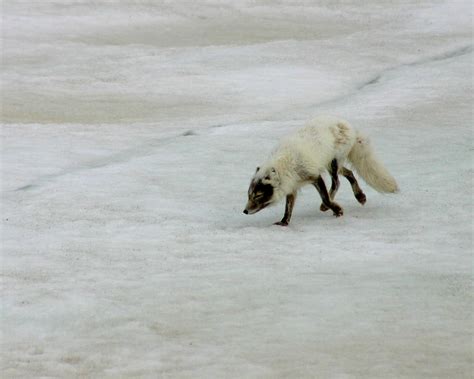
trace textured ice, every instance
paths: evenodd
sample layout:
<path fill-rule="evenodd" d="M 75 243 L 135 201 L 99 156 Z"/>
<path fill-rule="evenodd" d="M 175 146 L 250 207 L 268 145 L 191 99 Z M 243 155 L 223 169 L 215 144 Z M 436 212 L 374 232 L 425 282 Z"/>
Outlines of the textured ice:
<path fill-rule="evenodd" d="M 470 1 L 393 2 L 283 2 L 171 2 L 164 4 L 80 1 L 70 2 L 5 1 L 2 5 L 2 371 L 4 377 L 195 377 L 448 378 L 471 378 L 473 365 L 472 230 L 472 13 Z M 354 199 L 347 181 L 342 180 L 338 201 L 346 211 L 340 219 L 319 211 L 320 198 L 312 187 L 301 191 L 289 228 L 271 226 L 283 215 L 283 204 L 252 216 L 242 215 L 249 178 L 280 137 L 300 127 L 308 118 L 323 113 L 339 115 L 369 134 L 381 159 L 400 183 L 401 194 L 384 197 L 361 183 L 369 199 L 363 208 Z"/>

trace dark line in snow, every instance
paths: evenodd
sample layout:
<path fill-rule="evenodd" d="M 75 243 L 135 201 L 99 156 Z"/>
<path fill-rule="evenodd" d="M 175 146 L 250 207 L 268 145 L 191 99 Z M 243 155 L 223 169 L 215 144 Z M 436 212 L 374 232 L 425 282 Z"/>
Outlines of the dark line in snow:
<path fill-rule="evenodd" d="M 24 191 L 32 189 L 36 187 L 36 185 L 34 184 L 29 184 L 24 186 L 23 186 L 16 189 L 15 191 Z"/>
<path fill-rule="evenodd" d="M 43 176 L 29 184 L 19 187 L 13 191 L 27 191 L 39 187 L 42 183 L 65 175 L 87 170 L 105 167 L 109 165 L 128 161 L 131 157 L 145 156 L 163 143 L 169 142 L 175 140 L 180 137 L 199 135 L 191 129 L 178 135 L 153 140 L 145 145 L 142 145 L 113 154 L 111 156 L 86 163 L 84 165 L 67 170 L 64 170 L 56 174 Z M 383 78 L 388 73 L 394 72 L 406 67 L 416 66 L 455 58 L 472 53 L 473 49 L 473 45 L 469 45 L 438 55 L 418 60 L 410 63 L 406 63 L 384 70 L 372 78 L 360 84 L 352 91 L 343 95 L 332 98 L 311 106 L 311 108 L 315 108 L 342 101 L 373 85 L 378 84 Z M 227 124 L 218 124 L 208 127 L 207 130 L 211 130 L 217 128 L 221 128 L 238 125 L 240 123 L 229 123 Z M 259 120 L 263 122 L 269 120 Z"/>
<path fill-rule="evenodd" d="M 358 90 L 361 90 L 368 86 L 378 83 L 381 78 L 381 76 L 383 75 L 379 74 L 372 79 L 364 83 L 358 87 Z"/>
<path fill-rule="evenodd" d="M 456 49 L 452 51 L 448 52 L 435 56 L 423 59 L 410 63 L 401 65 L 402 66 L 413 66 L 439 61 L 446 60 L 459 57 L 473 52 L 473 45 L 468 45 L 461 48 Z"/>
<path fill-rule="evenodd" d="M 313 105 L 311 108 L 315 108 L 342 101 L 364 90 L 368 87 L 378 83 L 382 80 L 384 76 L 390 73 L 395 72 L 406 67 L 417 66 L 450 59 L 455 58 L 472 53 L 473 49 L 473 45 L 469 45 L 438 55 L 426 58 L 423 58 L 413 62 L 400 64 L 400 65 L 386 69 L 371 79 L 364 82 L 357 86 L 353 91 Z"/>
<path fill-rule="evenodd" d="M 198 134 L 196 132 L 192 130 L 189 130 L 181 134 L 181 136 L 193 136 Z"/>
<path fill-rule="evenodd" d="M 26 191 L 34 189 L 40 186 L 45 182 L 70 174 L 74 174 L 82 171 L 106 167 L 110 165 L 129 161 L 131 158 L 149 155 L 151 153 L 158 147 L 173 141 L 178 137 L 183 136 L 182 135 L 153 139 L 147 143 L 112 154 L 110 156 L 84 163 L 78 166 L 63 170 L 55 174 L 44 175 L 29 184 L 17 188 L 13 191 Z"/>

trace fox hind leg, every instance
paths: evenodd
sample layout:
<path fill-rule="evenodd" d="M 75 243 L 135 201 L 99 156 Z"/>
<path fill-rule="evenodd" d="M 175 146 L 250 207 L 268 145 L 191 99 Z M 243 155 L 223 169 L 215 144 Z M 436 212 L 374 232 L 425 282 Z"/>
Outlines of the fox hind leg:
<path fill-rule="evenodd" d="M 349 182 L 353 191 L 355 197 L 360 204 L 364 205 L 366 201 L 366 196 L 360 187 L 357 180 L 354 175 L 353 172 L 345 167 L 341 167 L 340 172 Z M 339 183 L 337 181 L 337 186 L 334 185 L 335 181 L 333 177 L 333 169 L 329 172 L 331 173 L 332 183 L 331 190 L 329 194 L 331 200 L 333 200 L 336 192 L 339 187 Z M 320 211 L 327 211 L 329 208 L 323 203 L 320 207 Z M 334 188 L 337 190 L 333 191 L 333 189 Z"/>
<path fill-rule="evenodd" d="M 332 159 L 330 167 L 329 170 L 328 170 L 331 176 L 331 187 L 329 192 L 329 196 L 330 200 L 333 200 L 339 188 L 340 183 L 338 175 L 338 164 L 336 159 Z M 324 212 L 328 210 L 329 209 L 323 202 L 320 207 L 320 210 Z"/>
<path fill-rule="evenodd" d="M 344 167 L 342 167 L 341 172 L 344 177 L 348 180 L 351 185 L 354 195 L 358 202 L 363 205 L 366 201 L 366 196 L 363 192 L 358 183 L 352 171 Z"/>
<path fill-rule="evenodd" d="M 336 203 L 331 200 L 326 187 L 324 181 L 320 175 L 313 184 L 316 188 L 318 191 L 322 199 L 323 205 L 324 205 L 329 209 L 333 210 L 334 215 L 338 217 L 343 215 L 343 209 Z"/>

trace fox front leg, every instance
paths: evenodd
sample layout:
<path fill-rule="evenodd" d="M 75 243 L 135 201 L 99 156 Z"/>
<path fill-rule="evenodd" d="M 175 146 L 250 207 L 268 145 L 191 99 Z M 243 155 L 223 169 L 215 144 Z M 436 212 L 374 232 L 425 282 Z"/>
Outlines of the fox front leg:
<path fill-rule="evenodd" d="M 331 187 L 329 193 L 329 198 L 331 201 L 334 200 L 336 194 L 339 188 L 340 182 L 339 183 L 338 173 L 339 169 L 338 168 L 338 164 L 336 159 L 333 159 L 330 166 L 329 171 L 329 172 L 331 176 Z M 323 203 L 322 203 L 320 207 L 320 210 L 324 212 L 328 210 L 329 208 L 328 206 Z"/>
<path fill-rule="evenodd" d="M 289 222 L 290 221 L 293 209 L 296 198 L 296 192 L 293 193 L 288 195 L 287 194 L 286 201 L 285 212 L 283 217 L 281 221 L 277 222 L 273 225 L 288 226 Z"/>

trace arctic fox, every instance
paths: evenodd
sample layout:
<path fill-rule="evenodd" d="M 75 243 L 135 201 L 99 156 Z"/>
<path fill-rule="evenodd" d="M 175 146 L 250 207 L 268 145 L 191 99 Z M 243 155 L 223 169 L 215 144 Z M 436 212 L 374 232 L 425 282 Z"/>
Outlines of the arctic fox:
<path fill-rule="evenodd" d="M 394 193 L 398 191 L 398 186 L 395 180 L 376 157 L 367 138 L 350 126 L 346 121 L 331 117 L 318 117 L 307 123 L 304 127 L 282 141 L 265 163 L 256 169 L 248 190 L 248 201 L 244 211 L 245 214 L 253 214 L 278 201 L 286 196 L 286 204 L 284 216 L 277 225 L 287 226 L 290 220 L 298 189 L 307 184 L 314 185 L 322 198 L 321 211 L 332 210 L 335 216 L 343 216 L 343 210 L 340 205 L 333 201 L 339 186 L 338 174 L 342 174 L 350 183 L 355 197 L 360 204 L 367 202 L 365 196 L 352 172 L 344 166 L 347 158 L 357 173 L 372 187 L 376 190 L 383 193 Z M 327 170 L 331 177 L 331 187 L 329 193 L 321 176 Z"/>

